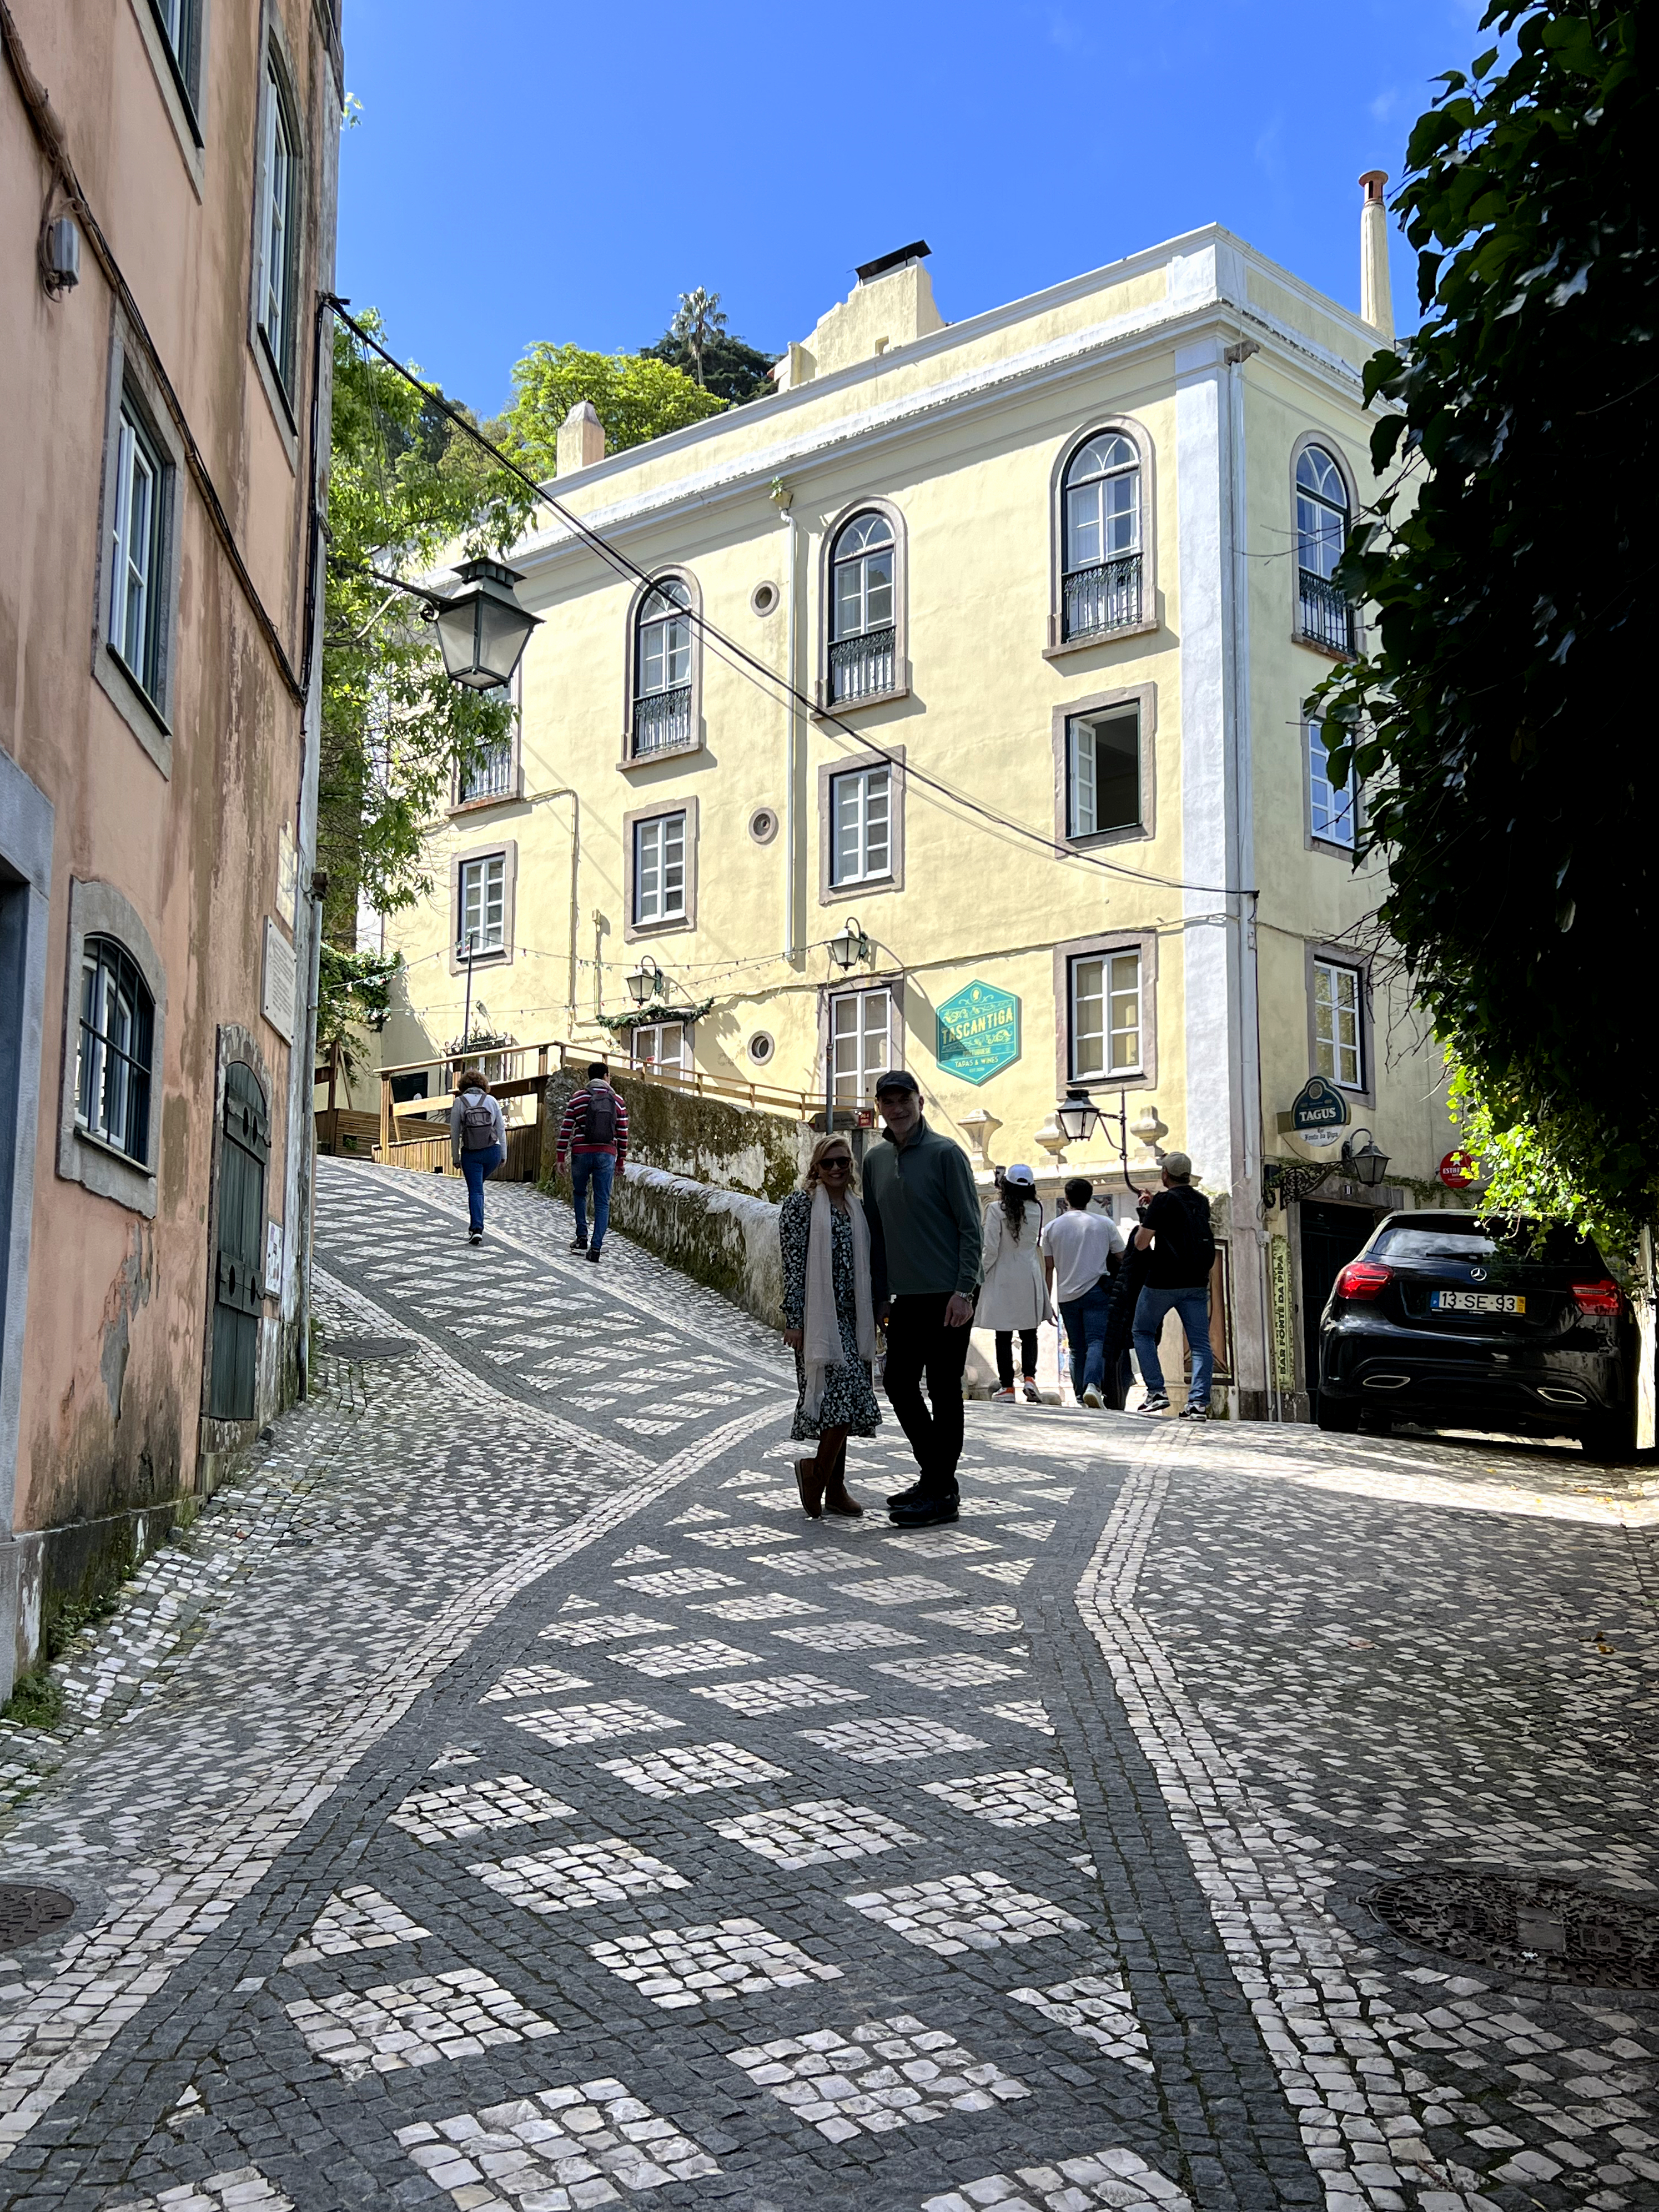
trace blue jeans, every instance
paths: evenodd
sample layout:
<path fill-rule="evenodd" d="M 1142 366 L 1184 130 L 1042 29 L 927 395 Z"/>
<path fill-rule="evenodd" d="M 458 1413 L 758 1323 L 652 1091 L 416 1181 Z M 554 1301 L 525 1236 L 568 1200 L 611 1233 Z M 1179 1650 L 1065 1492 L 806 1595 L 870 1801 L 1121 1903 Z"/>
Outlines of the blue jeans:
<path fill-rule="evenodd" d="M 1080 1403 L 1086 1388 L 1103 1392 L 1105 1334 L 1109 1301 L 1107 1291 L 1097 1283 L 1077 1299 L 1060 1302 L 1060 1311 L 1067 1341 L 1074 1395 Z"/>
<path fill-rule="evenodd" d="M 1214 1357 L 1209 1337 L 1209 1292 L 1207 1285 L 1176 1288 L 1142 1287 L 1137 1302 L 1132 1334 L 1142 1379 L 1150 1395 L 1163 1395 L 1165 1387 L 1157 1350 L 1157 1340 L 1166 1316 L 1172 1310 L 1179 1314 L 1193 1360 L 1188 1403 L 1207 1407 L 1210 1399 Z"/>
<path fill-rule="evenodd" d="M 504 1148 L 497 1144 L 485 1150 L 462 1151 L 459 1164 L 468 1190 L 470 1230 L 481 1234 L 483 1227 L 483 1182 L 503 1164 L 506 1155 Z"/>
<path fill-rule="evenodd" d="M 608 1229 L 611 1188 L 617 1166 L 615 1152 L 572 1152 L 570 1161 L 576 1238 L 583 1243 L 588 1243 L 587 1194 L 591 1182 L 593 1199 L 593 1217 L 591 1249 L 599 1253 Z"/>

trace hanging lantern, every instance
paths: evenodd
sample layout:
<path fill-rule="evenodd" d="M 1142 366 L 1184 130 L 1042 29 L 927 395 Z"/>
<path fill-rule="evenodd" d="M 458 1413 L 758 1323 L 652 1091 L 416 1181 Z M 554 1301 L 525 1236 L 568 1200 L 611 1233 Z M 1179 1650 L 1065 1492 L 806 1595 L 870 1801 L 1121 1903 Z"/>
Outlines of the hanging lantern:
<path fill-rule="evenodd" d="M 474 558 L 459 564 L 459 589 L 442 600 L 434 617 L 447 672 L 451 680 L 483 692 L 507 686 L 516 669 L 531 632 L 541 620 L 521 609 L 512 587 L 521 579 L 519 572 L 492 558 Z"/>

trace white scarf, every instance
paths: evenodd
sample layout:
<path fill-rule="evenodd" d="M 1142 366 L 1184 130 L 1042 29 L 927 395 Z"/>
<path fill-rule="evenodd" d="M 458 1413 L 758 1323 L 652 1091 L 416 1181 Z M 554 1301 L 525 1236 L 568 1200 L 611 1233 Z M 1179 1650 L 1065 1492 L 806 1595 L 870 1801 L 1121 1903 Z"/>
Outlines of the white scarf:
<path fill-rule="evenodd" d="M 821 1182 L 813 1190 L 805 1280 L 804 1328 L 805 1391 L 802 1411 L 811 1419 L 817 1418 L 828 1370 L 846 1362 L 834 1287 L 832 1215 L 829 1193 Z M 873 1361 L 877 1351 L 871 1282 L 868 1226 L 860 1205 L 849 1198 L 847 1210 L 853 1233 L 857 1347 L 861 1359 Z"/>

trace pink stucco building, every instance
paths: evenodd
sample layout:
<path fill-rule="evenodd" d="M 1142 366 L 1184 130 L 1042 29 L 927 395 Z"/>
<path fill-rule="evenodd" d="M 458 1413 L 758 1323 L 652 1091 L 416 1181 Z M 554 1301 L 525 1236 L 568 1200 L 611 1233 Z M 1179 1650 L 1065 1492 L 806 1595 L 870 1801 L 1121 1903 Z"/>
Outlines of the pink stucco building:
<path fill-rule="evenodd" d="M 342 65 L 338 0 L 0 0 L 0 1697 L 36 1657 L 62 1604 L 94 1593 L 154 1544 L 303 1381 L 311 1092 L 307 1023 L 315 960 L 316 508 L 327 449 L 328 396 L 314 343 L 318 291 L 331 284 Z"/>

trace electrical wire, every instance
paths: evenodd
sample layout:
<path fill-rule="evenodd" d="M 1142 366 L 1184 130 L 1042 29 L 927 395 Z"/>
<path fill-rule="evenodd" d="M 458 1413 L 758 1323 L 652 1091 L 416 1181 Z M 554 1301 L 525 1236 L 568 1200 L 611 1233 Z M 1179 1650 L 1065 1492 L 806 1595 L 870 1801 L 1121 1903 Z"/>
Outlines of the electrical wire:
<path fill-rule="evenodd" d="M 696 609 L 682 610 L 724 660 L 754 681 L 772 686 L 777 702 L 788 701 L 822 725 L 830 725 L 862 752 L 873 753 L 903 776 L 945 801 L 1060 859 L 1093 867 L 1104 874 L 1161 889 L 1224 897 L 1255 897 L 1255 890 L 1161 877 L 1105 860 L 1096 854 L 1079 851 L 959 792 L 915 766 L 814 701 L 720 629 Z M 327 294 L 324 301 L 366 345 L 494 459 L 497 465 L 555 513 L 571 532 L 623 577 L 653 591 L 659 581 L 611 544 L 501 450 L 438 390 L 422 382 L 348 312 L 343 301 Z"/>

